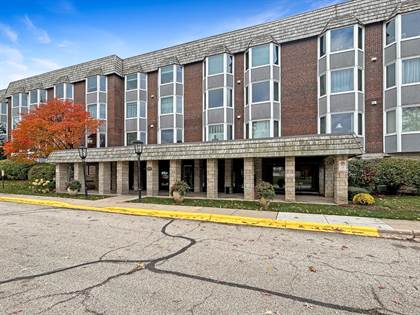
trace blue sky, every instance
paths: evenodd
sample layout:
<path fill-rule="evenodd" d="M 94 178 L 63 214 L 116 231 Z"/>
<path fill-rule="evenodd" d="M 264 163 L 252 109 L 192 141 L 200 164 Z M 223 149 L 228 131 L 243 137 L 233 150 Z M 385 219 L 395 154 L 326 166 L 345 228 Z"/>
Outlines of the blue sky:
<path fill-rule="evenodd" d="M 123 58 L 192 40 L 292 15 L 342 1 L 338 0 L 271 0 L 249 1 L 240 0 L 186 1 L 182 0 L 170 1 L 115 0 L 111 1 L 95 0 L 0 0 L 0 88 L 6 88 L 9 82 L 33 75 L 112 54 L 116 54 Z"/>

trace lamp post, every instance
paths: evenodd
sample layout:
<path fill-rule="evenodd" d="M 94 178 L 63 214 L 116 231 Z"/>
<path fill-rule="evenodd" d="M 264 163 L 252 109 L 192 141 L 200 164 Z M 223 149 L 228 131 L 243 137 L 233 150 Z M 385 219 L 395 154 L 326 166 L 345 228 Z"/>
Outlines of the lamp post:
<path fill-rule="evenodd" d="M 143 151 L 143 142 L 139 140 L 137 140 L 132 142 L 134 146 L 135 153 L 137 154 L 138 162 L 138 196 L 140 201 L 142 197 L 141 194 L 142 187 L 141 186 L 141 169 L 140 165 L 141 165 L 140 161 L 141 155 Z"/>
<path fill-rule="evenodd" d="M 85 192 L 84 190 L 85 195 L 86 199 L 88 195 L 88 191 L 86 181 L 86 162 L 85 160 L 87 156 L 87 148 L 83 145 L 81 145 L 78 149 L 79 155 L 82 161 L 83 173 L 83 177 Z"/>

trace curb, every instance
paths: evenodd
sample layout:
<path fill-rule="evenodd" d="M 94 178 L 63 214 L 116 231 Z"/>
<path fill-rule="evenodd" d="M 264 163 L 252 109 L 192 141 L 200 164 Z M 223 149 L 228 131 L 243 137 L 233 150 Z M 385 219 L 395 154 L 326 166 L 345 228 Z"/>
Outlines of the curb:
<path fill-rule="evenodd" d="M 131 215 L 188 220 L 202 221 L 227 224 L 242 225 L 273 228 L 324 232 L 374 237 L 379 237 L 383 235 L 377 228 L 360 226 L 353 226 L 337 224 L 330 224 L 310 222 L 302 222 L 261 218 L 245 217 L 228 215 L 171 211 L 145 209 L 122 207 L 96 207 L 79 205 L 75 205 L 67 202 L 25 198 L 13 197 L 0 197 L 0 201 L 26 204 L 50 206 L 60 208 L 123 214 L 127 215 Z M 381 231 L 385 234 L 391 231 Z"/>
<path fill-rule="evenodd" d="M 410 230 L 400 230 L 402 229 L 386 230 L 380 229 L 378 230 L 380 237 L 392 239 L 405 240 L 420 242 L 420 231 Z"/>

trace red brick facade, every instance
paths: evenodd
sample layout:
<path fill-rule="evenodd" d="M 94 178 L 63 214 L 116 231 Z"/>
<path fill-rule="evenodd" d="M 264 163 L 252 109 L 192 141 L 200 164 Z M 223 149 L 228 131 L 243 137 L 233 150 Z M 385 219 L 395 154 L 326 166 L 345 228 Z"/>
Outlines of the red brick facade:
<path fill-rule="evenodd" d="M 382 35 L 382 23 L 373 24 L 367 25 L 365 29 L 365 119 L 366 151 L 368 153 L 383 153 L 383 82 Z M 372 57 L 376 57 L 377 61 L 372 61 Z M 372 101 L 376 101 L 377 105 L 372 105 Z"/>
<path fill-rule="evenodd" d="M 202 116 L 203 112 L 202 107 L 203 83 L 203 73 L 202 75 L 203 66 L 201 62 L 185 65 L 184 70 L 184 78 L 186 78 L 184 85 L 184 142 L 199 142 L 203 140 L 202 133 L 203 128 L 202 123 Z"/>
<path fill-rule="evenodd" d="M 86 100 L 85 85 L 85 81 L 82 81 L 74 83 L 74 103 L 83 105 L 84 107 L 86 104 Z"/>
<path fill-rule="evenodd" d="M 158 72 L 156 71 L 154 72 L 148 73 L 148 109 L 147 113 L 148 133 L 148 144 L 156 144 L 157 142 L 158 120 L 157 122 L 158 101 L 157 88 Z M 152 127 L 153 124 L 153 129 Z"/>
<path fill-rule="evenodd" d="M 108 121 L 107 132 L 108 142 L 108 146 L 119 146 L 124 144 L 124 79 L 114 74 L 108 76 L 108 85 L 107 104 L 108 108 L 107 111 Z"/>
<path fill-rule="evenodd" d="M 234 139 L 243 139 L 244 137 L 244 76 L 244 53 L 239 53 L 234 56 L 235 63 L 234 67 L 235 71 L 234 80 L 234 91 L 235 95 L 234 97 L 235 101 L 234 124 L 235 131 L 234 132 Z M 236 83 L 240 81 L 240 84 Z M 236 117 L 240 117 L 239 119 Z"/>
<path fill-rule="evenodd" d="M 304 135 L 317 134 L 317 117 L 318 111 L 317 106 L 317 37 L 288 43 L 281 44 L 281 136 Z"/>

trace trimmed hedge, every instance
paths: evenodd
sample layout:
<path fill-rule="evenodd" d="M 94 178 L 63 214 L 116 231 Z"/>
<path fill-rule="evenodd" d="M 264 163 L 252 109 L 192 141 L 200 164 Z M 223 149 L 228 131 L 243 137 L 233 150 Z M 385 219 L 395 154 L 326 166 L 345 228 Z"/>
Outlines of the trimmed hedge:
<path fill-rule="evenodd" d="M 383 158 L 385 159 L 367 160 L 351 160 L 349 164 L 349 186 L 364 188 L 371 192 L 392 194 L 408 192 L 420 194 L 420 161 L 395 158 Z"/>
<path fill-rule="evenodd" d="M 0 163 L 0 170 L 4 170 L 5 172 L 5 179 L 16 180 L 24 180 L 28 179 L 28 173 L 30 169 L 33 165 L 33 163 L 27 163 L 19 162 L 7 159 L 5 160 L 1 160 Z"/>
<path fill-rule="evenodd" d="M 28 173 L 28 179 L 32 181 L 37 179 L 39 180 L 43 179 L 48 181 L 52 181 L 55 180 L 55 167 L 53 164 L 43 163 L 39 163 L 41 164 L 36 164 L 32 166 Z"/>

